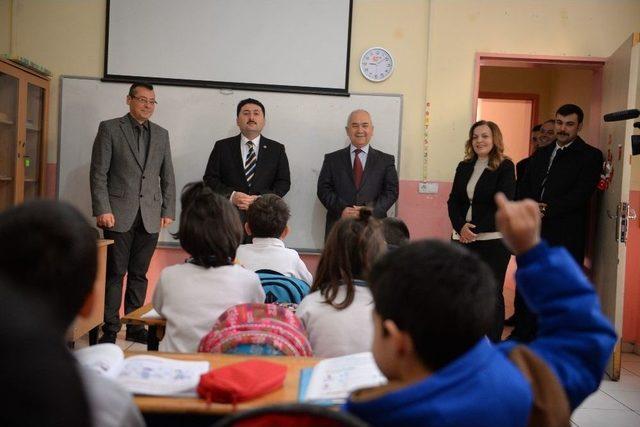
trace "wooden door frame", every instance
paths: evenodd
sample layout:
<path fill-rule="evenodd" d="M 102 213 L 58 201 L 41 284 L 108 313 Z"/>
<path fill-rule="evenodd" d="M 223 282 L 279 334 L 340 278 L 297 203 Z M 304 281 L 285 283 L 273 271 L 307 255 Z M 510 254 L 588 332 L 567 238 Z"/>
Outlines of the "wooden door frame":
<path fill-rule="evenodd" d="M 539 119 L 538 115 L 539 95 L 530 93 L 511 93 L 495 92 L 483 91 L 478 93 L 476 101 L 476 114 L 477 112 L 477 99 L 488 99 L 528 101 L 532 101 L 532 107 L 530 120 L 528 144 L 529 144 L 529 154 L 531 154 L 534 148 L 532 145 L 531 140 L 532 127 L 537 124 Z M 474 122 L 478 119 L 476 115 Z"/>

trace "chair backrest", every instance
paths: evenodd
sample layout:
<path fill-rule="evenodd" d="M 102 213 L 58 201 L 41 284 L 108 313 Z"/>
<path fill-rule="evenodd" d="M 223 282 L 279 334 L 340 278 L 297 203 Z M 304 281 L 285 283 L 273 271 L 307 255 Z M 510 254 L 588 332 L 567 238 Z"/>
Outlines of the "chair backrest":
<path fill-rule="evenodd" d="M 287 276 L 272 270 L 257 270 L 256 272 L 260 279 L 266 296 L 265 303 L 274 303 L 278 302 L 285 303 L 292 303 L 299 304 L 304 297 L 310 292 L 310 285 L 298 278 Z"/>
<path fill-rule="evenodd" d="M 312 351 L 303 325 L 298 317 L 292 311 L 274 304 L 248 303 L 234 306 L 228 309 L 220 316 L 210 332 L 200 341 L 199 352 L 261 355 L 312 356 Z"/>
<path fill-rule="evenodd" d="M 332 427 L 365 427 L 369 425 L 353 415 L 346 412 L 341 412 L 327 407 L 310 404 L 285 404 L 269 406 L 237 413 L 222 419 L 214 424 L 213 427 L 286 427 L 290 426 L 301 427 L 311 426 Z"/>

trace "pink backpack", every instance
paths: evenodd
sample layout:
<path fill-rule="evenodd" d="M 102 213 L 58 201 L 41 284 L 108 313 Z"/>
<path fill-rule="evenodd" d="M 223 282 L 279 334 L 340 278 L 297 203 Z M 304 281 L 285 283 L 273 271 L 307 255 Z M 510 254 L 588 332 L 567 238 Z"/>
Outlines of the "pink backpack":
<path fill-rule="evenodd" d="M 312 356 L 312 350 L 303 325 L 298 317 L 290 310 L 275 304 L 248 303 L 234 306 L 226 310 L 218 319 L 209 333 L 202 338 L 199 347 L 198 352 L 237 354 L 264 355 Z"/>

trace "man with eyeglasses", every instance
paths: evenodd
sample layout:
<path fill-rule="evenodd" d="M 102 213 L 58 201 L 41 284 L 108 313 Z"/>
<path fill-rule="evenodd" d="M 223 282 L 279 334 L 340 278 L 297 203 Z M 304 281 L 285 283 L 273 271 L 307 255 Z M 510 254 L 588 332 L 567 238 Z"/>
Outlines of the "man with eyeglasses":
<path fill-rule="evenodd" d="M 119 310 L 122 298 L 123 277 L 127 275 L 125 298 L 125 314 L 142 306 L 146 297 L 147 281 L 146 274 L 157 243 L 160 228 L 169 226 L 175 217 L 175 183 L 168 131 L 149 120 L 155 110 L 156 102 L 153 86 L 142 83 L 133 83 L 125 100 L 129 108 L 129 113 L 122 117 L 101 122 L 94 142 L 91 161 L 90 180 L 93 213 L 98 227 L 104 229 L 104 238 L 114 240 L 114 244 L 108 247 L 103 334 L 99 342 L 115 343 L 120 326 Z M 143 326 L 127 326 L 126 340 L 143 343 L 147 343 L 147 332 Z"/>

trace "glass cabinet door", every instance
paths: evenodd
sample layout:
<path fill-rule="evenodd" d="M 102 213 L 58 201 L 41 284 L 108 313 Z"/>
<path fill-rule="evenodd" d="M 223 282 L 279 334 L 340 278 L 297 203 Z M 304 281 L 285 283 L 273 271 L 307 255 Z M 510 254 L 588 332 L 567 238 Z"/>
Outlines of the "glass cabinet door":
<path fill-rule="evenodd" d="M 41 144 L 43 136 L 43 123 L 44 89 L 28 83 L 27 102 L 26 137 L 23 160 L 24 164 L 24 201 L 35 199 L 39 196 L 42 183 L 40 171 L 40 166 L 42 161 Z"/>
<path fill-rule="evenodd" d="M 17 138 L 18 124 L 18 91 L 19 83 L 18 79 L 7 74 L 0 72 L 0 211 L 14 204 L 16 182 L 15 182 Z"/>

